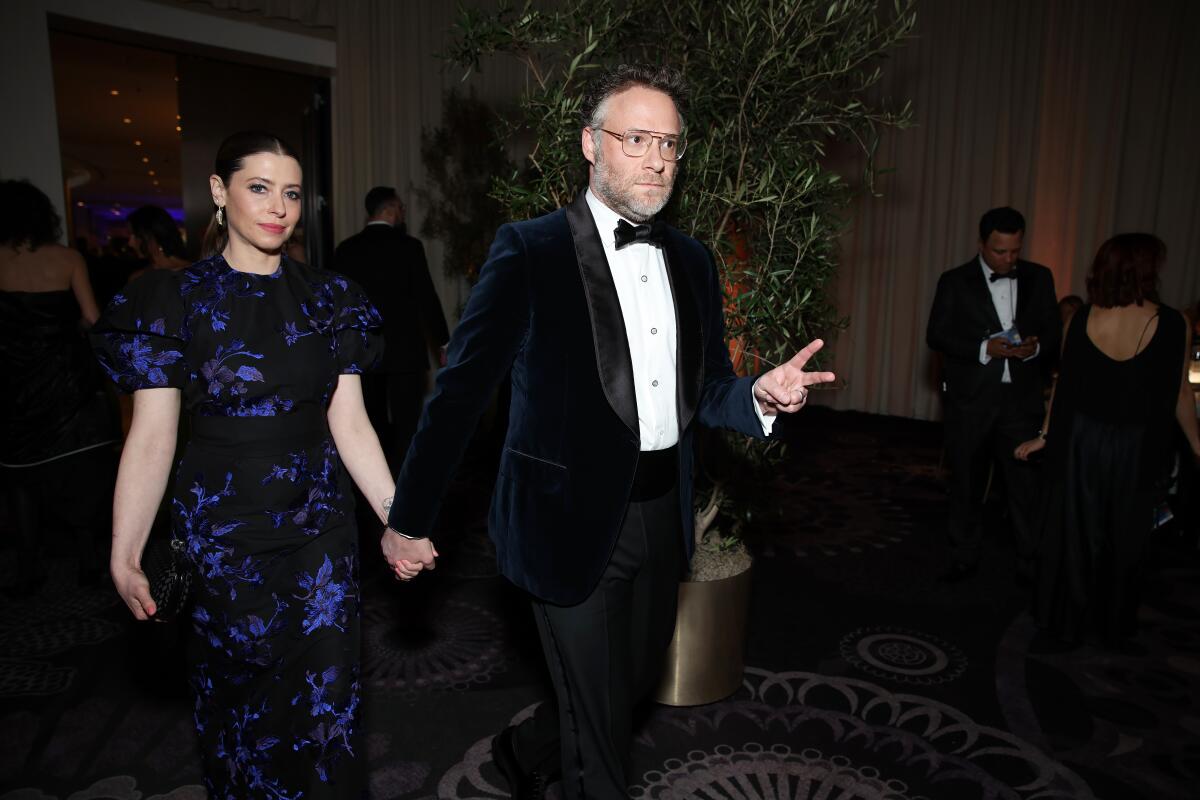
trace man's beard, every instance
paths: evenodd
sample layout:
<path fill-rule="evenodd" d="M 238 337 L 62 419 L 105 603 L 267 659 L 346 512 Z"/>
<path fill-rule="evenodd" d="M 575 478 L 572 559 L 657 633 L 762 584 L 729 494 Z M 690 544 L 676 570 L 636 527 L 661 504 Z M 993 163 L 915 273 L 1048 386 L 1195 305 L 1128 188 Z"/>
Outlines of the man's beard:
<path fill-rule="evenodd" d="M 652 219 L 668 202 L 671 194 L 673 179 L 669 180 L 664 173 L 657 174 L 666 190 L 659 200 L 648 200 L 639 198 L 636 193 L 636 181 L 644 176 L 632 175 L 624 181 L 610 169 L 603 155 L 602 147 L 597 146 L 595 150 L 595 160 L 593 168 L 593 190 L 604 203 L 623 217 L 635 223 L 643 223 Z"/>

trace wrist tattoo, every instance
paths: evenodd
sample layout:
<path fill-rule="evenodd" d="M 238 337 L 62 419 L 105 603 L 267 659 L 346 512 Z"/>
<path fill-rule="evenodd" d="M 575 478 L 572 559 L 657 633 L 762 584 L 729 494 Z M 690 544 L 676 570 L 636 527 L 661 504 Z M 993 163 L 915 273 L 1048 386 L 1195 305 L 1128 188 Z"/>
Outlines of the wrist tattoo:
<path fill-rule="evenodd" d="M 389 516 L 392 508 L 394 497 L 387 497 L 382 502 L 382 509 L 385 516 Z"/>

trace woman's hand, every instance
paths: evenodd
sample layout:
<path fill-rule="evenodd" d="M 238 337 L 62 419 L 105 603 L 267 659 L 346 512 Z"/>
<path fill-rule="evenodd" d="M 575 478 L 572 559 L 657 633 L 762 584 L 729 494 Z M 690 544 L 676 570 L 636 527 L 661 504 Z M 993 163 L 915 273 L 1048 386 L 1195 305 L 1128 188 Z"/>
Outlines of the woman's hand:
<path fill-rule="evenodd" d="M 145 621 L 151 618 L 156 612 L 156 606 L 151 596 L 149 582 L 144 572 L 138 567 L 112 565 L 110 570 L 114 585 L 118 593 L 136 618 L 140 621 Z"/>
<path fill-rule="evenodd" d="M 1041 451 L 1045 446 L 1047 440 L 1040 436 L 1022 443 L 1014 450 L 1014 457 L 1019 460 L 1027 461 L 1032 454 Z"/>

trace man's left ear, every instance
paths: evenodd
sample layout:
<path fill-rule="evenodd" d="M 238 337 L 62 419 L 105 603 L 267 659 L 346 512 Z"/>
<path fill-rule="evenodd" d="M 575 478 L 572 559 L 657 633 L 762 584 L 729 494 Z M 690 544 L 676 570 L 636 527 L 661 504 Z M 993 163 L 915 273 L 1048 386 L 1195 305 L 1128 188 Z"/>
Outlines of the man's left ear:
<path fill-rule="evenodd" d="M 583 127 L 581 133 L 581 145 L 584 157 L 587 162 L 593 166 L 595 165 L 595 140 L 592 134 L 592 129 L 588 127 Z"/>

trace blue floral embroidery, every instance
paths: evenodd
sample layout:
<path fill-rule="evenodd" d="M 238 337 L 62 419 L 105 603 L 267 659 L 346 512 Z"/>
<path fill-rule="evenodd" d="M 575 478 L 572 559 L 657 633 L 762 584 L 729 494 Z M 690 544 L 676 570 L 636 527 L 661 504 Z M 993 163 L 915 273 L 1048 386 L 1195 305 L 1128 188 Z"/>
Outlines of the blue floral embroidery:
<path fill-rule="evenodd" d="M 358 588 L 355 578 L 354 560 L 352 556 L 346 556 L 338 560 L 342 580 L 335 579 L 333 563 L 326 554 L 323 563 L 315 576 L 301 572 L 297 577 L 299 586 L 304 592 L 293 596 L 305 602 L 305 616 L 303 622 L 303 634 L 308 635 L 323 627 L 331 627 L 344 632 L 346 623 L 352 611 L 345 607 L 348 597 L 352 600 L 358 596 Z"/>
<path fill-rule="evenodd" d="M 245 395 L 247 391 L 245 382 L 264 381 L 262 373 L 256 368 L 248 364 L 240 365 L 235 372 L 224 363 L 228 360 L 237 357 L 243 357 L 262 360 L 264 354 L 249 352 L 241 339 L 234 339 L 227 348 L 218 344 L 213 358 L 205 362 L 201 367 L 201 373 L 208 382 L 208 394 L 213 397 L 219 397 L 222 392 L 228 391 L 234 395 Z"/>
<path fill-rule="evenodd" d="M 189 556 L 203 576 L 210 592 L 216 593 L 215 583 L 220 582 L 226 586 L 230 599 L 236 599 L 238 584 L 258 585 L 263 582 L 259 563 L 247 556 L 239 562 L 233 559 L 233 547 L 222 542 L 225 536 L 245 523 L 239 519 L 227 519 L 215 525 L 208 515 L 223 499 L 234 495 L 231 472 L 226 472 L 224 488 L 214 494 L 208 493 L 203 485 L 203 475 L 197 476 L 190 492 L 195 498 L 195 506 L 190 508 L 177 497 L 173 501 L 177 525 L 187 546 Z"/>
<path fill-rule="evenodd" d="M 271 750 L 281 742 L 274 736 L 254 736 L 255 725 L 271 711 L 265 701 L 256 706 L 244 705 L 239 709 L 230 709 L 229 713 L 233 716 L 233 723 L 223 728 L 218 738 L 217 756 L 225 762 L 229 771 L 229 789 L 242 788 L 242 793 L 238 795 L 228 793 L 220 800 L 241 800 L 250 795 L 249 790 L 263 793 L 254 795 L 279 800 L 301 800 L 304 791 L 288 792 L 279 779 L 270 777 L 263 767 L 271 763 Z"/>
<path fill-rule="evenodd" d="M 278 479 L 309 486 L 307 492 L 298 494 L 290 505 L 284 510 L 266 509 L 276 529 L 289 524 L 297 526 L 307 535 L 317 535 L 327 528 L 331 520 L 341 517 L 344 513 L 341 508 L 342 494 L 338 486 L 339 464 L 333 442 L 326 440 L 319 468 L 312 469 L 307 451 L 300 451 L 289 454 L 290 463 L 286 466 L 273 465 L 271 470 L 261 481 L 263 487 Z"/>
<path fill-rule="evenodd" d="M 360 701 L 357 669 L 353 670 L 349 696 L 344 706 L 339 710 L 329 698 L 329 689 L 339 678 L 339 668 L 332 665 L 319 675 L 311 672 L 305 673 L 309 691 L 302 690 L 292 700 L 293 707 L 303 702 L 309 706 L 311 717 L 321 720 L 293 746 L 296 751 L 315 749 L 315 767 L 321 780 L 327 782 L 332 768 L 343 756 L 354 757 L 351 741 L 354 731 L 357 707 Z"/>
<path fill-rule="evenodd" d="M 141 318 L 136 320 L 135 327 L 138 331 L 145 330 L 149 333 L 130 334 L 125 332 L 109 332 L 103 334 L 111 349 L 116 351 L 115 357 L 107 353 L 101 353 L 100 362 L 113 381 L 127 391 L 134 391 L 138 389 L 167 386 L 168 378 L 162 367 L 174 364 L 184 357 L 180 350 L 162 348 L 166 336 L 164 319 L 158 318 L 143 330 Z"/>
<path fill-rule="evenodd" d="M 310 284 L 314 295 L 311 301 L 302 303 L 300 309 L 304 317 L 304 323 L 286 322 L 282 332 L 286 344 L 290 347 L 305 336 L 316 335 L 328 338 L 330 353 L 336 353 L 348 343 L 344 340 L 347 335 L 356 335 L 363 349 L 370 349 L 369 332 L 378 330 L 382 325 L 382 318 L 376 308 L 360 293 L 350 293 L 347 281 L 339 276 L 334 276 L 322 282 Z M 364 371 L 352 358 L 346 358 L 342 368 L 344 372 L 360 373 Z M 367 369 L 382 355 L 377 348 Z"/>
<path fill-rule="evenodd" d="M 181 292 L 185 296 L 193 296 L 190 311 L 193 316 L 208 317 L 213 331 L 224 331 L 230 318 L 229 310 L 221 307 L 229 297 L 263 297 L 266 293 L 254 283 L 253 279 L 228 267 L 221 256 L 217 255 L 200 262 L 183 272 Z"/>
<path fill-rule="evenodd" d="M 215 615 L 202 603 L 198 603 L 192 613 L 193 629 L 213 648 L 229 658 L 224 678 L 235 684 L 240 684 L 251 678 L 257 671 L 247 667 L 270 667 L 279 662 L 272 645 L 275 637 L 284 632 L 287 626 L 286 611 L 290 606 L 273 592 L 271 597 L 274 602 L 274 613 L 266 620 L 256 614 L 248 614 L 244 617 L 232 620 L 223 614 Z"/>

